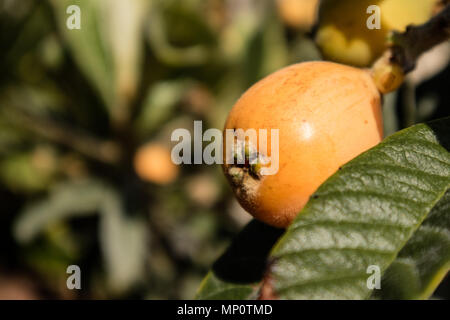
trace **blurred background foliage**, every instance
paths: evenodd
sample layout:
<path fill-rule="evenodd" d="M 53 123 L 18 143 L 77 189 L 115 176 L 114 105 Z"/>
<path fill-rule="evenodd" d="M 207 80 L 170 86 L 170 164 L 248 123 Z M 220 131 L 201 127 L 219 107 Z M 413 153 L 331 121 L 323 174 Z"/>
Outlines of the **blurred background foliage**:
<path fill-rule="evenodd" d="M 0 298 L 130 298 L 167 299 L 192 298 L 203 276 L 235 235 L 251 218 L 233 199 L 219 166 L 195 165 L 175 166 L 170 160 L 170 136 L 175 127 L 192 129 L 194 120 L 203 120 L 203 128 L 222 128 L 226 115 L 238 97 L 252 84 L 266 75 L 288 64 L 322 58 L 313 41 L 315 0 L 0 0 L 0 248 Z M 428 54 L 400 91 L 384 97 L 386 135 L 417 122 L 449 115 L 450 95 L 448 88 L 450 77 L 448 43 Z M 72 264 L 79 265 L 82 271 L 82 290 L 68 290 L 66 268 Z M 65 26 L 69 15 L 65 9 L 74 3 L 81 8 L 81 30 L 70 30 Z"/>

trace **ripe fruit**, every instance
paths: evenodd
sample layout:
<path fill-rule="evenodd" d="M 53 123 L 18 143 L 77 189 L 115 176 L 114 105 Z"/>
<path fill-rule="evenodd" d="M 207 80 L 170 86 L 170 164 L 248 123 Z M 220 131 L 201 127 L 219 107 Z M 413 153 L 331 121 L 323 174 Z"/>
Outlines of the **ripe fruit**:
<path fill-rule="evenodd" d="M 237 102 L 232 109 L 225 124 L 225 129 L 263 129 L 268 129 L 268 140 L 270 140 L 270 129 L 279 129 L 279 171 L 274 175 L 259 176 L 254 174 L 247 163 L 244 167 L 234 164 L 227 164 L 225 159 L 223 169 L 241 205 L 256 218 L 268 224 L 278 227 L 286 227 L 303 207 L 316 189 L 343 164 L 380 142 L 382 138 L 382 121 L 380 96 L 368 72 L 360 69 L 329 62 L 306 62 L 287 67 L 272 74 L 252 86 Z M 270 150 L 271 141 L 267 141 L 267 154 L 258 154 L 270 157 L 275 150 Z M 258 137 L 259 147 L 263 138 Z"/>
<path fill-rule="evenodd" d="M 137 174 L 142 180 L 164 185 L 169 183 L 176 179 L 178 172 L 178 167 L 172 162 L 170 149 L 167 148 L 163 145 L 156 143 L 149 143 L 141 147 L 140 147 L 134 157 L 134 167 Z"/>
<path fill-rule="evenodd" d="M 341 63 L 362 67 L 366 67 L 372 64 L 382 53 L 386 47 L 386 38 L 391 30 L 403 31 L 410 24 L 421 24 L 427 21 L 432 15 L 436 0 L 322 0 L 319 9 L 318 26 L 316 41 L 325 59 Z M 372 5 L 380 6 L 380 29 L 369 29 L 366 22 L 373 13 L 366 13 L 367 8 Z"/>
<path fill-rule="evenodd" d="M 315 22 L 317 14 L 317 8 L 320 0 L 277 0 L 277 6 L 279 14 L 285 24 L 294 29 L 299 29 L 307 31 L 311 29 L 311 28 Z"/>

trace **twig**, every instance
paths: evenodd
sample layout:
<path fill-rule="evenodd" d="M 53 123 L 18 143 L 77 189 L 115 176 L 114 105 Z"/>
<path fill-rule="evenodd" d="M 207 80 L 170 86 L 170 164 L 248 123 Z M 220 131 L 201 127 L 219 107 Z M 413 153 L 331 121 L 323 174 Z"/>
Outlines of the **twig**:
<path fill-rule="evenodd" d="M 403 127 L 407 127 L 411 126 L 416 123 L 416 116 L 417 118 L 416 111 L 417 110 L 416 101 L 415 85 L 410 79 L 406 79 L 403 93 L 403 97 L 404 101 L 403 103 L 404 119 Z"/>
<path fill-rule="evenodd" d="M 120 160 L 121 154 L 119 147 L 114 143 L 110 141 L 101 141 L 86 134 L 78 131 L 66 125 L 63 126 L 49 119 L 35 116 L 18 108 L 9 108 L 8 111 L 3 111 L 10 121 L 24 129 L 44 138 L 66 146 L 93 159 L 110 164 L 116 164 Z"/>
<path fill-rule="evenodd" d="M 392 57 L 393 61 L 401 65 L 406 73 L 414 69 L 416 61 L 420 55 L 429 50 L 436 45 L 442 43 L 450 38 L 450 5 L 447 5 L 442 11 L 425 24 L 416 27 L 412 26 L 409 26 L 404 33 L 393 32 L 393 45 L 391 48 L 393 56 Z"/>
<path fill-rule="evenodd" d="M 372 68 L 373 77 L 377 86 L 382 93 L 390 92 L 395 90 L 400 86 L 403 81 L 404 75 L 414 69 L 416 62 L 420 55 L 446 40 L 450 39 L 450 5 L 446 5 L 446 7 L 426 23 L 418 26 L 408 26 L 405 32 L 402 33 L 394 31 L 391 36 L 390 46 L 383 56 L 377 60 Z"/>

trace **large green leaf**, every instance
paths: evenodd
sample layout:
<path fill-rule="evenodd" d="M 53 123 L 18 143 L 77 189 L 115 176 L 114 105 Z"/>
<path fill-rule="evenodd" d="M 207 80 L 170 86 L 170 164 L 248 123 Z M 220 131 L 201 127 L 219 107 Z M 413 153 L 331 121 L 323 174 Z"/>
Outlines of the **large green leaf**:
<path fill-rule="evenodd" d="M 376 298 L 389 299 L 424 299 L 428 298 L 439 284 L 450 268 L 450 191 L 443 197 L 430 213 L 427 218 L 407 244 L 400 252 L 397 258 L 386 271 L 383 278 L 380 291 L 373 292 Z"/>
<path fill-rule="evenodd" d="M 322 185 L 273 249 L 270 256 L 263 255 L 263 259 L 271 263 L 263 283 L 262 298 L 301 299 L 360 299 L 369 298 L 373 292 L 367 286 L 369 265 L 377 265 L 384 274 L 380 290 L 376 290 L 375 297 L 388 298 L 425 298 L 429 296 L 448 270 L 450 250 L 449 246 L 448 191 L 450 184 L 450 141 L 449 136 L 450 118 L 426 124 L 418 125 L 402 131 L 388 138 L 382 143 L 348 163 Z M 216 274 L 213 268 L 201 287 L 199 298 L 218 297 L 232 285 L 237 283 Z M 252 292 L 235 296 L 242 299 L 258 297 L 258 283 L 253 282 Z M 265 233 L 252 235 L 258 239 L 264 238 Z M 260 244 L 256 241 L 255 248 Z"/>
<path fill-rule="evenodd" d="M 372 291 L 367 287 L 368 267 L 372 265 L 378 266 L 382 272 L 387 269 L 435 205 L 444 195 L 450 185 L 450 153 L 444 148 L 448 146 L 448 131 L 450 120 L 446 119 L 429 125 L 421 124 L 405 130 L 388 138 L 382 143 L 347 164 L 320 187 L 275 247 L 271 255 L 275 261 L 271 266 L 264 287 L 271 297 L 286 299 L 363 299 L 369 297 Z"/>

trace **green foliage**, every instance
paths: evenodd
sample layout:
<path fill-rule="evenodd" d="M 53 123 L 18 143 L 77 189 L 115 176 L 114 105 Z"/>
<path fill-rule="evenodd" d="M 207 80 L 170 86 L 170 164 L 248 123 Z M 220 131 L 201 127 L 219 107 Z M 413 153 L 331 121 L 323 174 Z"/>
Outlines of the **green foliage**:
<path fill-rule="evenodd" d="M 258 284 L 262 278 L 266 264 L 266 258 L 270 250 L 283 231 L 283 230 L 270 227 L 258 221 L 252 220 L 241 232 L 229 248 L 214 265 L 212 269 L 204 279 L 197 295 L 197 299 L 251 299 L 257 297 Z"/>
<path fill-rule="evenodd" d="M 379 296 L 390 298 L 428 298 L 449 268 L 448 191 L 450 184 L 450 167 L 449 138 L 450 118 L 443 120 L 417 125 L 393 135 L 380 144 L 345 165 L 316 191 L 306 206 L 279 240 L 268 256 L 263 254 L 259 259 L 266 259 L 268 266 L 263 280 L 261 273 L 257 268 L 252 273 L 260 275 L 259 279 L 241 282 L 238 288 L 239 298 L 250 298 L 249 290 L 262 280 L 262 297 L 286 299 L 367 299 L 373 294 L 366 282 L 369 276 L 366 269 L 371 265 L 377 265 L 385 275 Z M 237 286 L 237 281 L 227 276 L 219 276 L 213 267 L 201 288 L 198 297 L 209 297 L 222 298 L 221 292 L 227 293 L 231 285 Z M 256 239 L 262 239 L 263 233 L 251 235 Z M 239 255 L 228 258 L 239 262 Z M 256 248 L 261 244 L 257 240 L 252 243 Z M 243 242 L 233 244 L 239 247 Z"/>
<path fill-rule="evenodd" d="M 91 215 L 97 213 L 101 215 L 99 228 L 100 242 L 105 259 L 109 283 L 112 290 L 120 292 L 125 290 L 131 285 L 142 278 L 144 262 L 146 257 L 146 246 L 147 242 L 144 220 L 126 217 L 123 211 L 123 206 L 120 201 L 120 196 L 109 187 L 99 182 L 86 180 L 60 184 L 54 187 L 48 197 L 35 203 L 30 203 L 22 213 L 15 226 L 15 236 L 21 243 L 28 243 L 38 236 L 42 232 L 63 221 L 73 217 Z"/>
<path fill-rule="evenodd" d="M 177 80 L 178 81 L 161 82 L 150 88 L 146 95 L 142 108 L 141 113 L 137 119 L 135 126 L 138 133 L 143 136 L 153 133 L 156 129 L 160 128 L 165 121 L 171 117 L 177 105 L 183 97 L 190 85 L 189 81 Z"/>
<path fill-rule="evenodd" d="M 392 299 L 425 299 L 429 297 L 437 286 L 445 276 L 450 268 L 450 193 L 448 190 L 444 197 L 438 202 L 417 231 L 400 252 L 395 260 L 385 272 L 381 286 L 383 290 L 374 293 L 375 298 Z"/>
<path fill-rule="evenodd" d="M 83 25 L 80 30 L 71 30 L 67 28 L 66 23 L 67 16 L 66 12 L 66 8 L 73 3 L 69 0 L 65 1 L 60 1 L 56 0 L 51 2 L 54 7 L 59 29 L 64 37 L 65 42 L 73 53 L 73 56 L 80 67 L 92 84 L 100 93 L 107 106 L 111 108 L 114 102 L 113 64 L 111 54 L 111 50 L 108 50 L 106 40 L 102 33 L 100 22 L 101 16 L 101 9 L 99 1 L 82 1 L 78 4 L 82 13 Z"/>
<path fill-rule="evenodd" d="M 22 242 L 29 242 L 47 226 L 71 216 L 80 215 L 92 214 L 96 212 L 103 200 L 103 187 L 95 183 L 87 181 L 88 182 L 66 183 L 54 186 L 48 197 L 35 203 L 31 203 L 26 207 L 17 221 L 15 227 L 15 234 L 17 239 Z"/>
<path fill-rule="evenodd" d="M 42 190 L 47 188 L 51 182 L 54 171 L 51 152 L 35 150 L 34 152 L 23 152 L 12 155 L 0 162 L 0 175 L 5 184 L 6 184 L 13 190 L 28 192 L 32 192 Z M 39 159 L 39 157 L 47 157 L 47 159 Z"/>

